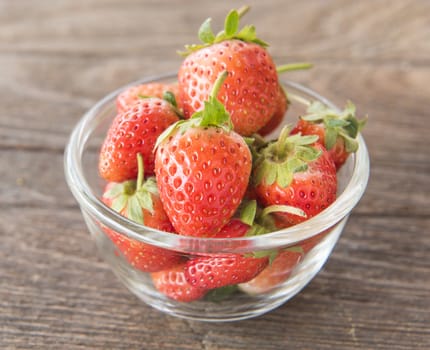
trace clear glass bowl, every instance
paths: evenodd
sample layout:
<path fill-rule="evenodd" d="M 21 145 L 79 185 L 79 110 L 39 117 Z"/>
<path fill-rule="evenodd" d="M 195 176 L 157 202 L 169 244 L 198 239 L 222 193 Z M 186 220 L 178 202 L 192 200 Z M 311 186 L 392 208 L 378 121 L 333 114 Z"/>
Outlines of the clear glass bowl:
<path fill-rule="evenodd" d="M 94 105 L 82 118 L 73 130 L 65 152 L 65 173 L 68 184 L 80 207 L 85 221 L 101 255 L 110 266 L 114 273 L 125 286 L 147 304 L 168 314 L 190 319 L 209 321 L 230 321 L 251 318 L 267 312 L 281 305 L 298 293 L 308 284 L 324 265 L 343 230 L 351 210 L 355 207 L 365 190 L 369 174 L 369 161 L 367 149 L 363 138 L 359 136 L 359 151 L 351 157 L 338 173 L 338 199 L 325 210 L 316 216 L 298 225 L 275 232 L 259 236 L 239 238 L 218 239 L 188 237 L 163 232 L 132 222 L 107 207 L 100 199 L 103 190 L 106 184 L 98 175 L 97 163 L 99 150 L 109 126 L 115 115 L 115 98 L 121 91 L 130 86 L 150 82 L 173 82 L 176 77 L 172 75 L 149 78 L 134 82 L 111 93 Z M 290 248 L 301 253 L 299 261 L 293 266 L 286 267 L 282 272 L 285 277 L 273 288 L 259 293 L 247 293 L 245 286 L 228 295 L 209 298 L 205 297 L 200 300 L 189 302 L 176 301 L 167 297 L 155 288 L 150 273 L 141 271 L 130 264 L 118 250 L 106 233 L 107 228 L 131 239 L 169 250 L 182 257 L 241 254 L 246 254 L 269 250 Z M 282 124 L 294 122 L 298 116 L 305 112 L 305 101 L 318 100 L 333 108 L 337 108 L 331 102 L 313 91 L 294 82 L 284 81 L 285 89 L 293 98 Z M 282 127 L 281 124 L 269 137 L 277 135 Z"/>

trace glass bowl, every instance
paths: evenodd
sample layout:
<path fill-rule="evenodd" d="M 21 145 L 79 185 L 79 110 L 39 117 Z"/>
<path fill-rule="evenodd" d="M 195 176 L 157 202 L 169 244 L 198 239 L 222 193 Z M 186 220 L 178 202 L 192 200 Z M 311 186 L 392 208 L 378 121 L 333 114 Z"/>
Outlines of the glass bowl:
<path fill-rule="evenodd" d="M 335 202 L 318 215 L 300 224 L 275 232 L 258 236 L 225 239 L 188 237 L 159 231 L 131 221 L 110 209 L 100 199 L 106 184 L 98 175 L 98 154 L 108 128 L 115 115 L 115 97 L 128 86 L 151 82 L 174 82 L 177 76 L 171 74 L 160 77 L 147 78 L 132 83 L 111 93 L 95 104 L 82 118 L 73 130 L 65 152 L 65 176 L 71 191 L 79 204 L 85 221 L 102 257 L 109 265 L 114 273 L 129 290 L 146 303 L 157 309 L 174 316 L 203 321 L 229 321 L 251 318 L 267 312 L 281 305 L 298 293 L 312 280 L 326 262 L 341 234 L 351 212 L 365 191 L 369 174 L 369 159 L 365 143 L 360 134 L 358 138 L 359 146 L 358 152 L 351 156 L 338 173 L 338 196 Z M 293 263 L 281 267 L 279 282 L 269 288 L 261 290 L 250 288 L 248 283 L 242 284 L 238 287 L 224 288 L 210 292 L 198 300 L 186 302 L 174 300 L 160 292 L 154 285 L 151 272 L 146 272 L 130 263 L 111 240 L 106 232 L 113 232 L 137 244 L 142 243 L 168 250 L 179 259 L 188 259 L 194 256 L 246 256 L 272 250 L 290 251 L 292 255 L 296 254 Z M 283 124 L 292 122 L 305 112 L 306 101 L 317 100 L 333 108 L 337 108 L 331 102 L 313 91 L 299 84 L 289 81 L 282 81 L 290 97 L 291 103 L 285 116 Z M 273 137 L 282 129 L 281 125 L 267 137 Z"/>

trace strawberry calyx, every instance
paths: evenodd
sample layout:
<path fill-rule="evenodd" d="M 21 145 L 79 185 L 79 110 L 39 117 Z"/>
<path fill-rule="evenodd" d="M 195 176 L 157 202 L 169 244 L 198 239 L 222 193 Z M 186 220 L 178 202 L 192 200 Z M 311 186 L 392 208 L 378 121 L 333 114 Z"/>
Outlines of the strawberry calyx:
<path fill-rule="evenodd" d="M 367 122 L 367 117 L 360 120 L 355 116 L 356 110 L 355 105 L 349 101 L 347 103 L 343 111 L 339 112 L 330 108 L 318 101 L 314 101 L 309 105 L 306 115 L 299 117 L 303 120 L 315 124 L 323 124 L 325 129 L 324 144 L 325 148 L 329 150 L 334 147 L 339 136 L 344 142 L 346 152 L 353 153 L 357 151 L 358 147 L 358 143 L 356 139 L 359 133 Z"/>
<path fill-rule="evenodd" d="M 306 218 L 307 216 L 305 212 L 299 208 L 293 206 L 287 205 L 272 205 L 263 208 L 259 208 L 256 201 L 252 200 L 243 208 L 240 217 L 241 221 L 249 225 L 250 227 L 246 235 L 247 236 L 256 236 L 267 233 L 277 231 L 279 228 L 276 223 L 271 214 L 276 213 L 286 213 L 295 215 Z"/>
<path fill-rule="evenodd" d="M 162 99 L 170 104 L 170 105 L 173 110 L 177 115 L 179 117 L 183 120 L 183 114 L 179 108 L 174 93 L 170 91 L 164 91 L 163 94 Z M 155 96 L 138 94 L 137 97 L 140 99 L 157 98 L 159 98 Z"/>
<path fill-rule="evenodd" d="M 136 180 L 129 180 L 119 183 L 114 184 L 104 195 L 105 198 L 112 200 L 111 208 L 117 212 L 124 214 L 129 219 L 141 224 L 144 224 L 142 209 L 149 211 L 152 215 L 154 213 L 152 197 L 152 194 L 158 195 L 158 189 L 156 184 L 155 177 L 150 177 L 145 180 L 144 177 L 144 169 L 142 156 L 139 152 L 137 155 L 138 169 L 138 176 Z"/>
<path fill-rule="evenodd" d="M 269 186 L 276 183 L 283 188 L 287 187 L 292 181 L 295 173 L 307 171 L 308 163 L 315 160 L 321 155 L 321 151 L 312 146 L 318 139 L 318 135 L 304 135 L 299 134 L 290 135 L 291 126 L 285 126 L 282 130 L 278 139 L 269 143 L 263 148 L 257 152 L 254 170 L 254 184 L 258 185 L 262 183 Z"/>
<path fill-rule="evenodd" d="M 303 217 L 307 216 L 303 210 L 289 205 L 273 205 L 263 208 L 259 208 L 256 200 L 245 200 L 239 210 L 239 216 L 241 221 L 249 226 L 249 228 L 245 235 L 246 237 L 257 236 L 276 231 L 278 228 L 271 214 L 276 213 L 287 213 L 297 215 Z M 278 255 L 280 251 L 276 249 L 274 250 L 267 250 L 249 253 L 250 254 L 245 254 L 246 257 L 259 258 L 269 257 L 269 264 L 271 264 Z"/>
<path fill-rule="evenodd" d="M 178 108 L 177 102 L 174 93 L 170 91 L 165 91 L 163 94 L 163 100 L 164 100 L 170 103 L 173 107 Z"/>
<path fill-rule="evenodd" d="M 235 39 L 247 42 L 251 42 L 259 45 L 265 48 L 265 47 L 270 46 L 265 42 L 257 37 L 255 26 L 251 25 L 247 25 L 240 29 L 239 26 L 240 18 L 249 11 L 250 7 L 248 6 L 244 6 L 237 10 L 235 8 L 229 12 L 226 17 L 224 23 L 224 29 L 216 34 L 215 35 L 211 27 L 212 18 L 207 18 L 200 27 L 198 32 L 198 36 L 202 44 L 185 45 L 185 51 L 179 51 L 178 53 L 183 56 L 187 56 L 191 53 L 214 44 L 219 43 L 223 41 Z"/>
<path fill-rule="evenodd" d="M 207 101 L 204 102 L 204 108 L 201 110 L 196 112 L 188 119 L 184 120 L 180 120 L 168 127 L 158 138 L 155 145 L 155 149 L 172 134 L 178 132 L 182 134 L 191 127 L 219 127 L 229 132 L 234 128 L 229 114 L 225 107 L 217 98 L 218 93 L 223 83 L 228 75 L 228 71 L 223 71 L 218 77 L 214 84 L 210 95 Z"/>

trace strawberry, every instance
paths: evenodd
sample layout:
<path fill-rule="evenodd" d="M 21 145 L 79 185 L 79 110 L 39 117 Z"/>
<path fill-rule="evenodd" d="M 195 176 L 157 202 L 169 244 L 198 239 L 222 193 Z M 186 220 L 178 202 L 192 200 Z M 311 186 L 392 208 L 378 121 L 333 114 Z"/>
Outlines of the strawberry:
<path fill-rule="evenodd" d="M 292 134 L 299 133 L 303 135 L 319 135 L 319 141 L 325 146 L 335 163 L 338 170 L 345 162 L 350 154 L 357 151 L 358 147 L 358 143 L 356 139 L 360 131 L 366 123 L 366 119 L 358 120 L 355 115 L 355 107 L 351 102 L 347 103 L 345 109 L 341 112 L 329 108 L 321 103 L 317 101 L 309 105 L 306 115 L 301 117 L 296 126 L 292 131 Z"/>
<path fill-rule="evenodd" d="M 227 224 L 223 226 L 221 230 L 213 237 L 216 238 L 232 238 L 241 237 L 245 236 L 248 231 L 250 228 L 250 226 L 242 221 L 241 219 L 237 218 L 232 218 Z"/>
<path fill-rule="evenodd" d="M 224 29 L 215 35 L 211 28 L 211 19 L 209 18 L 202 24 L 199 30 L 199 38 L 203 44 L 185 46 L 186 50 L 182 54 L 186 57 L 180 67 L 178 74 L 178 93 L 181 100 L 185 118 L 190 117 L 193 113 L 202 109 L 220 72 L 227 70 L 229 75 L 219 93 L 218 97 L 231 115 L 234 130 L 244 136 L 249 136 L 265 126 L 268 121 L 276 114 L 279 119 L 279 109 L 280 102 L 278 73 L 293 70 L 310 68 L 310 64 L 290 64 L 277 68 L 267 48 L 268 44 L 257 37 L 254 26 L 246 26 L 239 30 L 239 20 L 250 8 L 246 6 L 238 10 L 231 10 L 225 20 Z"/>
<path fill-rule="evenodd" d="M 276 108 L 274 113 L 270 119 L 262 128 L 258 130 L 258 133 L 263 136 L 270 134 L 273 131 L 282 123 L 284 117 L 287 110 L 289 101 L 288 101 L 286 93 L 281 85 L 280 87 L 277 99 L 277 103 Z"/>
<path fill-rule="evenodd" d="M 286 205 L 299 209 L 305 213 L 305 217 L 291 213 L 275 213 L 288 225 L 294 225 L 312 217 L 327 207 L 335 200 L 337 186 L 336 169 L 333 161 L 328 153 L 322 145 L 316 142 L 319 137 L 313 136 L 289 135 L 289 128 L 285 127 L 282 131 L 278 140 L 273 141 L 259 150 L 253 173 L 253 181 L 258 199 L 263 206 Z"/>
<path fill-rule="evenodd" d="M 260 273 L 250 281 L 240 284 L 240 289 L 245 292 L 252 295 L 264 293 L 269 291 L 275 288 L 288 279 L 293 270 L 302 259 L 303 255 L 300 251 L 293 250 L 286 250 L 278 254 L 274 260 Z"/>
<path fill-rule="evenodd" d="M 244 198 L 235 215 L 227 224 L 223 226 L 221 230 L 213 238 L 236 238 L 243 237 L 249 234 L 254 234 L 259 229 L 259 225 L 256 221 L 257 209 L 257 204 L 256 200 L 251 200 Z"/>
<path fill-rule="evenodd" d="M 254 26 L 246 26 L 239 31 L 239 18 L 248 8 L 239 11 L 233 10 L 226 17 L 224 30 L 216 35 L 212 32 L 209 18 L 201 25 L 199 32 L 199 37 L 203 44 L 186 46 L 187 51 L 183 54 L 188 55 L 181 64 L 178 74 L 178 81 L 179 97 L 183 102 L 184 117 L 189 117 L 195 112 L 201 110 L 210 93 L 215 82 L 220 73 L 226 70 L 230 73 L 219 92 L 218 97 L 230 114 L 235 131 L 242 135 L 251 135 L 267 123 L 276 110 L 279 85 L 276 67 L 270 55 L 266 50 L 267 44 L 256 37 Z"/>
<path fill-rule="evenodd" d="M 229 254 L 195 257 L 189 260 L 186 264 L 186 270 L 185 275 L 190 284 L 206 289 L 221 288 L 227 286 L 232 286 L 240 283 L 244 283 L 253 279 L 277 256 L 278 251 L 261 251 L 243 255 L 237 254 Z M 269 208 L 262 211 L 258 208 L 256 200 L 245 200 L 242 205 L 239 211 L 240 217 L 233 218 L 215 237 L 218 238 L 235 238 L 247 236 L 263 234 L 272 231 L 271 222 L 268 218 L 272 212 L 272 210 L 276 211 L 280 208 Z"/>
<path fill-rule="evenodd" d="M 233 285 L 246 282 L 252 279 L 260 273 L 269 263 L 269 256 L 257 257 L 249 257 L 238 254 L 225 254 L 227 255 L 206 256 L 196 257 L 188 260 L 185 266 L 185 276 L 187 280 L 191 285 L 205 289 L 211 289 L 218 288 L 229 285 Z"/>
<path fill-rule="evenodd" d="M 278 254 L 268 266 L 252 280 L 239 285 L 240 290 L 251 295 L 256 295 L 272 291 L 275 288 L 279 286 L 289 278 L 296 267 L 304 258 L 307 253 L 317 245 L 324 237 L 328 233 L 325 231 L 302 242 L 296 246 L 288 248 Z"/>
<path fill-rule="evenodd" d="M 201 298 L 206 294 L 206 290 L 190 284 L 185 277 L 185 265 L 182 264 L 167 270 L 156 272 L 151 274 L 152 281 L 156 289 L 170 298 L 182 302 L 189 302 L 197 300 Z"/>
<path fill-rule="evenodd" d="M 322 241 L 325 236 L 331 232 L 330 229 L 327 229 L 312 237 L 305 240 L 300 243 L 300 246 L 304 253 L 305 254 L 307 253 L 311 250 Z"/>
<path fill-rule="evenodd" d="M 102 197 L 102 201 L 107 205 L 124 216 L 138 223 L 163 231 L 174 232 L 174 230 L 162 207 L 154 177 L 149 178 L 143 183 L 143 161 L 141 155 L 138 153 L 139 175 L 137 181 L 133 180 L 129 180 L 122 183 L 109 183 Z M 135 268 L 145 272 L 152 272 L 161 270 L 175 266 L 183 260 L 177 253 L 132 239 L 122 234 L 116 232 L 110 229 L 105 228 L 106 233 L 121 252 L 129 263 Z"/>
<path fill-rule="evenodd" d="M 215 97 L 227 73 L 224 72 L 215 85 L 209 100 L 205 104 L 205 109 L 195 114 L 188 120 L 178 122 L 171 126 L 157 141 L 155 163 L 155 173 L 160 194 L 165 210 L 177 232 L 182 235 L 199 236 L 214 236 L 231 218 L 240 204 L 248 185 L 252 163 L 251 153 L 243 138 L 232 130 L 230 118 L 223 105 Z"/>
<path fill-rule="evenodd" d="M 116 104 L 118 113 L 122 113 L 132 108 L 132 106 L 143 98 L 151 97 L 164 98 L 166 94 L 166 92 L 170 92 L 173 96 L 177 97 L 178 88 L 176 83 L 168 84 L 156 82 L 151 82 L 153 83 L 148 83 L 129 87 L 118 95 L 116 100 Z"/>
<path fill-rule="evenodd" d="M 102 145 L 99 158 L 99 173 L 106 180 L 112 182 L 121 182 L 127 180 L 136 178 L 137 174 L 137 169 L 136 154 L 141 153 L 144 159 L 145 171 L 145 175 L 153 175 L 154 169 L 154 157 L 153 150 L 157 137 L 170 125 L 179 120 L 174 107 L 167 101 L 157 98 L 145 98 L 136 102 L 131 109 L 118 114 L 114 119 L 109 129 L 106 137 Z"/>

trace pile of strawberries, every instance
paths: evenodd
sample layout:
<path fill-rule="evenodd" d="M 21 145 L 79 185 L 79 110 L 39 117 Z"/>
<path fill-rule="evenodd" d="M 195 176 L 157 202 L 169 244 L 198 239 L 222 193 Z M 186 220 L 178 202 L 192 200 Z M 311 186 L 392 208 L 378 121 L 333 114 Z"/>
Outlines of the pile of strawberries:
<path fill-rule="evenodd" d="M 199 29 L 201 44 L 186 46 L 185 57 L 179 69 L 177 83 L 150 83 L 132 87 L 122 92 L 117 98 L 117 113 L 102 144 L 99 160 L 99 174 L 107 183 L 102 199 L 106 205 L 135 222 L 160 230 L 187 236 L 219 238 L 228 238 L 260 235 L 297 224 L 314 216 L 326 208 L 336 199 L 337 171 L 357 146 L 356 138 L 365 121 L 356 120 L 354 107 L 350 102 L 341 113 L 316 102 L 309 102 L 307 114 L 299 117 L 295 125 L 286 125 L 276 139 L 266 140 L 265 136 L 281 124 L 288 106 L 288 95 L 278 78 L 279 72 L 299 68 L 307 68 L 306 63 L 276 67 L 267 49 L 267 44 L 258 38 L 253 26 L 239 27 L 239 20 L 249 7 L 245 7 L 227 14 L 223 31 L 214 35 L 208 18 Z M 189 256 L 139 242 L 106 228 L 106 233 L 134 269 L 150 273 L 155 287 L 167 296 L 178 301 L 193 301 L 201 298 L 213 290 L 235 286 L 250 294 L 262 293 L 272 289 L 287 279 L 291 271 L 323 236 L 318 236 L 296 247 L 252 254 L 210 254 L 202 256 Z"/>

